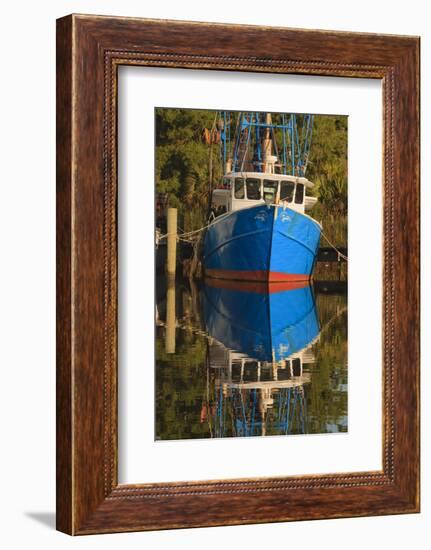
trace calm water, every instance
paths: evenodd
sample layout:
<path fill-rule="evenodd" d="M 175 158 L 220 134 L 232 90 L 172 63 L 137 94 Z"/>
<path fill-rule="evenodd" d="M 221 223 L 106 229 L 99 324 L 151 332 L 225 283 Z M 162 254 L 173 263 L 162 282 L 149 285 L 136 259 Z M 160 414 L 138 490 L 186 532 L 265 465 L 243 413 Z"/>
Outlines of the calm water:
<path fill-rule="evenodd" d="M 165 276 L 157 276 L 156 376 L 156 438 L 161 440 L 250 436 L 347 432 L 347 295 L 343 290 L 318 287 L 288 288 L 268 293 L 264 287 L 212 281 L 198 283 L 181 280 L 169 284 Z"/>

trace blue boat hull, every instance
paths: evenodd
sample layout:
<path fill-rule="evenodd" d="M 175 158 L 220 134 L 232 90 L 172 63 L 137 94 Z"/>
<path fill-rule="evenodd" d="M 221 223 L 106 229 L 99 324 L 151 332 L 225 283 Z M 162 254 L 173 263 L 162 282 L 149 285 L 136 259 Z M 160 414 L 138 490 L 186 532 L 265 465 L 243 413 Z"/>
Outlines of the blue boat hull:
<path fill-rule="evenodd" d="M 316 221 L 287 207 L 263 204 L 253 207 L 231 212 L 215 220 L 205 233 L 203 263 L 206 275 L 210 277 L 238 280 L 275 281 L 301 281 L 310 279 L 314 266 L 320 239 L 321 227 Z"/>
<path fill-rule="evenodd" d="M 258 361 L 280 361 L 305 348 L 319 335 L 319 325 L 312 288 L 308 284 L 301 287 L 288 290 L 273 291 L 275 287 L 262 284 L 260 288 L 253 288 L 246 283 L 228 284 L 208 279 L 203 289 L 203 312 L 207 330 L 210 335 L 228 348 L 244 354 Z M 281 288 L 277 283 L 276 288 Z"/>

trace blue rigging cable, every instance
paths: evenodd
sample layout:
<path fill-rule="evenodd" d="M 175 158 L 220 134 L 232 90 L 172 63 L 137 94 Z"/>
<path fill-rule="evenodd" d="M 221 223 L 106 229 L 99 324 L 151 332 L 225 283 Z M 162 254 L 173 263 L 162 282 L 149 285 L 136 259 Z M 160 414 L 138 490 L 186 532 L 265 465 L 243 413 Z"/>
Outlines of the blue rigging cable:
<path fill-rule="evenodd" d="M 263 163 L 262 154 L 262 129 L 269 129 L 274 151 L 278 158 L 280 148 L 280 173 L 301 176 L 305 175 L 310 154 L 314 120 L 314 115 L 308 114 L 298 116 L 294 114 L 281 113 L 281 123 L 272 122 L 269 124 L 262 120 L 260 112 L 237 112 L 236 117 L 236 129 L 234 134 L 231 130 L 232 113 L 228 111 L 223 111 L 219 114 L 223 127 L 220 133 L 220 138 L 223 166 L 226 166 L 227 160 L 232 160 L 232 171 L 243 171 L 247 158 L 251 159 L 254 171 L 261 172 Z M 281 144 L 277 142 L 276 129 L 281 130 Z"/>

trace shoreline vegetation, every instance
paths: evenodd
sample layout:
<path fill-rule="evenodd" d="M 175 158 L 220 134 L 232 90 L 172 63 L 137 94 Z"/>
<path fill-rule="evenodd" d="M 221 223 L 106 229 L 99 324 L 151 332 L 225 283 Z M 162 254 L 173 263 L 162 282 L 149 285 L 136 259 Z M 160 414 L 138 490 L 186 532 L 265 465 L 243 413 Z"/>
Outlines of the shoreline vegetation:
<path fill-rule="evenodd" d="M 223 169 L 216 121 L 217 111 L 190 109 L 156 108 L 155 112 L 156 124 L 156 153 L 155 157 L 156 193 L 167 197 L 168 205 L 178 209 L 180 230 L 187 231 L 195 230 L 205 225 L 211 188 L 215 188 L 223 176 Z M 329 115 L 315 115 L 311 148 L 306 177 L 315 184 L 310 193 L 318 198 L 318 202 L 309 213 L 314 218 L 322 223 L 325 235 L 336 246 L 347 246 L 347 116 Z M 282 115 L 273 114 L 273 120 Z"/>

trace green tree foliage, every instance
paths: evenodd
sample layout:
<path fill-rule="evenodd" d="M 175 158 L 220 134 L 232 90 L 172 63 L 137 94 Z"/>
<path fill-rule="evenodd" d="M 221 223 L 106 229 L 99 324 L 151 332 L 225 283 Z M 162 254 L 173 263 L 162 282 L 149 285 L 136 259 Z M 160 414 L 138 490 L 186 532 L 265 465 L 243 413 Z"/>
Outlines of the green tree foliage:
<path fill-rule="evenodd" d="M 212 128 L 215 122 L 216 112 L 205 110 L 158 108 L 156 112 L 156 188 L 158 193 L 167 193 L 169 197 L 169 205 L 178 208 L 181 223 L 186 231 L 200 227 L 204 222 L 207 212 L 210 176 L 210 154 L 214 156 L 213 169 L 213 178 L 219 178 L 221 174 L 218 146 L 212 146 L 213 150 L 202 141 L 202 132 L 204 128 Z"/>
<path fill-rule="evenodd" d="M 212 180 L 216 185 L 223 176 L 220 149 L 218 144 L 208 145 L 202 139 L 202 133 L 205 128 L 210 129 L 215 128 L 217 112 L 208 110 L 161 108 L 156 108 L 156 188 L 158 193 L 168 193 L 170 206 L 178 207 L 181 225 L 186 231 L 200 227 L 205 223 Z M 334 244 L 346 246 L 347 242 L 347 116 L 315 115 L 314 126 L 307 176 L 316 185 L 312 192 L 319 200 L 310 215 L 322 222 L 325 233 Z M 280 148 L 282 141 L 280 130 L 276 138 Z M 272 119 L 277 122 L 282 116 L 275 114 Z M 233 121 L 238 114 L 231 113 Z M 301 124 L 301 115 L 297 121 Z"/>
<path fill-rule="evenodd" d="M 314 184 L 313 194 L 318 198 L 318 202 L 311 212 L 312 216 L 321 221 L 325 234 L 337 246 L 347 246 L 347 220 L 348 200 L 347 193 L 348 187 L 347 172 L 347 116 L 339 116 L 317 115 L 314 119 L 314 127 L 307 176 Z"/>

